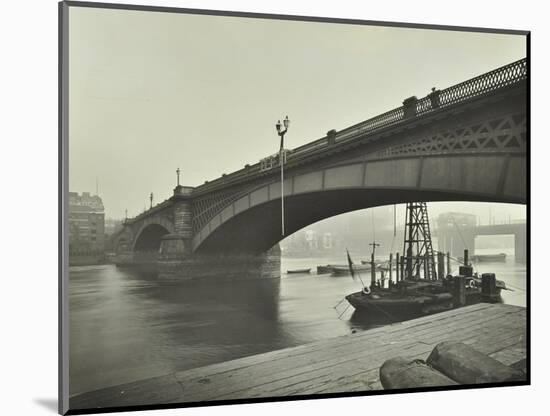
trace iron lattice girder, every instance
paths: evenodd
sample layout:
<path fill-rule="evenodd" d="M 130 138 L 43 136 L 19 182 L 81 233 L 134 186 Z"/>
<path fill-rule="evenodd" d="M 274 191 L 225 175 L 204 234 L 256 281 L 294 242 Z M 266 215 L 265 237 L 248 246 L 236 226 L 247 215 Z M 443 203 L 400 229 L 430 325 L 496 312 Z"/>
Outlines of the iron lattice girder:
<path fill-rule="evenodd" d="M 406 278 L 419 277 L 423 265 L 424 278 L 429 279 L 436 279 L 434 252 L 433 251 L 427 206 L 426 202 L 409 202 L 406 207 L 406 215 L 404 245 L 403 252 L 405 257 L 406 267 Z"/>
<path fill-rule="evenodd" d="M 527 117 L 524 111 L 485 120 L 472 120 L 469 124 L 440 131 L 434 134 L 423 134 L 415 136 L 403 143 L 395 144 L 381 150 L 372 156 L 372 159 L 390 158 L 400 156 L 443 153 L 447 152 L 460 153 L 483 152 L 496 153 L 500 152 L 513 153 L 522 153 L 526 151 L 527 141 Z"/>

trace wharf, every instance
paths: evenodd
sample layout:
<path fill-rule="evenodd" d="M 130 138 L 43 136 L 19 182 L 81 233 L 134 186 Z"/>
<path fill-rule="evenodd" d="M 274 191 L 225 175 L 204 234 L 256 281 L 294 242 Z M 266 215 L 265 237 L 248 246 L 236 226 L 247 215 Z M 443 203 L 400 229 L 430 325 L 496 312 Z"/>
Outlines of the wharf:
<path fill-rule="evenodd" d="M 256 355 L 107 388 L 75 396 L 70 399 L 70 410 L 123 406 L 180 403 L 241 399 L 251 399 L 378 390 L 382 389 L 379 378 L 379 368 L 385 360 L 399 356 L 410 358 L 426 359 L 435 345 L 443 341 L 461 341 L 507 365 L 524 365 L 526 357 L 526 309 L 518 306 L 481 303 L 399 323 L 294 347 Z"/>

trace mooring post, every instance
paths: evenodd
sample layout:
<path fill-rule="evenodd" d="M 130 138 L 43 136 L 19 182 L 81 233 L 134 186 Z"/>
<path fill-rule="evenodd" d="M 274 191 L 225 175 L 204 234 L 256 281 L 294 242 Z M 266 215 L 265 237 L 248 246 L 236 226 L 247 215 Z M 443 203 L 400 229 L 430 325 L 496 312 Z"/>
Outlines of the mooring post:
<path fill-rule="evenodd" d="M 376 283 L 376 275 L 374 259 L 374 253 L 372 253 L 371 256 L 371 260 L 370 264 L 371 268 L 371 288 L 374 288 Z"/>
<path fill-rule="evenodd" d="M 497 301 L 499 296 L 497 292 L 496 285 L 496 277 L 494 273 L 482 273 L 482 300 L 486 302 L 492 302 Z"/>
<path fill-rule="evenodd" d="M 444 257 L 444 253 L 443 253 L 439 251 L 437 252 L 438 266 L 438 278 L 440 279 L 444 279 L 445 275 L 445 268 Z"/>
<path fill-rule="evenodd" d="M 413 275 L 412 255 L 412 248 L 410 247 L 407 248 L 406 257 L 406 277 L 407 279 L 411 279 Z"/>
<path fill-rule="evenodd" d="M 451 274 L 450 257 L 450 252 L 448 252 L 446 253 L 447 261 L 447 274 Z"/>
<path fill-rule="evenodd" d="M 393 282 L 392 279 L 392 265 L 393 255 L 391 252 L 389 255 L 389 287 L 391 288 Z"/>
<path fill-rule="evenodd" d="M 400 256 L 398 251 L 396 254 L 396 281 L 397 283 L 400 279 L 399 269 L 400 265 Z"/>
<path fill-rule="evenodd" d="M 465 277 L 461 275 L 458 275 L 453 277 L 453 307 L 459 307 L 464 306 L 466 302 L 465 295 Z"/>
<path fill-rule="evenodd" d="M 423 255 L 424 272 L 424 279 L 428 279 L 429 275 L 428 270 L 428 257 L 426 254 L 424 257 Z"/>

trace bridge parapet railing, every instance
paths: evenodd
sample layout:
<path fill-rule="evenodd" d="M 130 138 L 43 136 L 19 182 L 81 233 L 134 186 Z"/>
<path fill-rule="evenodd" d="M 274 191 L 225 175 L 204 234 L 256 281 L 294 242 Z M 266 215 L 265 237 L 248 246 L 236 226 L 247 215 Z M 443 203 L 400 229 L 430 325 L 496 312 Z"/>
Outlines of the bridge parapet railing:
<path fill-rule="evenodd" d="M 527 63 L 525 58 L 471 79 L 439 91 L 439 107 L 445 107 L 462 102 L 513 84 L 526 79 L 527 75 Z M 419 101 L 419 106 L 422 105 L 422 108 L 417 107 L 418 114 L 432 110 L 431 106 L 424 102 L 421 104 Z M 420 101 L 429 101 L 429 96 L 424 98 Z"/>
<path fill-rule="evenodd" d="M 165 200 L 151 207 L 146 209 L 142 212 L 131 218 L 126 218 L 123 222 L 124 225 L 130 225 L 135 222 L 141 220 L 141 219 L 149 216 L 153 213 L 157 212 L 165 208 L 166 206 L 170 205 L 170 201 L 169 200 Z"/>
<path fill-rule="evenodd" d="M 336 143 L 345 141 L 358 135 L 368 133 L 397 123 L 398 122 L 403 120 L 404 116 L 404 107 L 400 107 L 382 114 L 363 122 L 340 131 L 336 135 Z"/>
<path fill-rule="evenodd" d="M 300 155 L 319 148 L 322 148 L 328 145 L 328 140 L 327 136 L 322 138 L 314 141 L 303 145 L 296 148 L 291 151 L 291 152 L 293 156 Z"/>
<path fill-rule="evenodd" d="M 456 104 L 460 103 L 513 84 L 526 79 L 527 75 L 527 64 L 526 59 L 522 59 L 476 77 L 442 90 L 436 90 L 416 102 L 415 116 L 424 114 Z M 382 128 L 397 124 L 405 119 L 405 107 L 401 106 L 375 117 L 342 130 L 336 134 L 336 142 L 343 142 L 364 134 L 372 132 Z"/>

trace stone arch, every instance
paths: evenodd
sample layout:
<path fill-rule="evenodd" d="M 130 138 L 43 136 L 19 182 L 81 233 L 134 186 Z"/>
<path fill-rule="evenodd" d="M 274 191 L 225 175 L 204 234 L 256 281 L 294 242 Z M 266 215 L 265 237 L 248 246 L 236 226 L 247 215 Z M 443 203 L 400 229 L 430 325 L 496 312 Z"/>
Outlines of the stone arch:
<path fill-rule="evenodd" d="M 132 251 L 158 251 L 162 237 L 167 234 L 174 233 L 174 225 L 167 219 L 163 217 L 152 217 L 144 220 L 135 234 L 135 238 L 133 240 Z"/>

